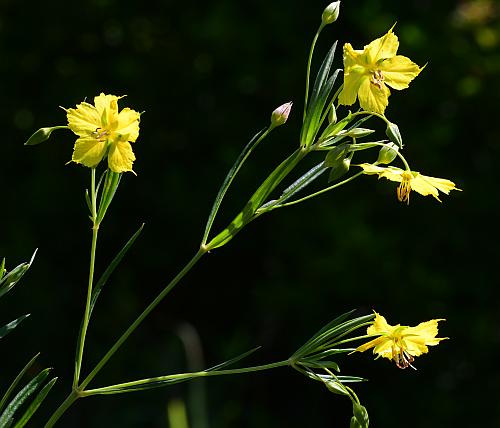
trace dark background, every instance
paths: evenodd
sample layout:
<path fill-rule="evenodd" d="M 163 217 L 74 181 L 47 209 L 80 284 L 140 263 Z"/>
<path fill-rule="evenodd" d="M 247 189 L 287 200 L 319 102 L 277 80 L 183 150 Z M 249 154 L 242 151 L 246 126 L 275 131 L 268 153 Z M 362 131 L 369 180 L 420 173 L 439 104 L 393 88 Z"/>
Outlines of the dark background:
<path fill-rule="evenodd" d="M 375 427 L 459 427 L 500 426 L 498 357 L 499 343 L 497 262 L 498 176 L 498 95 L 500 91 L 499 4 L 491 1 L 345 1 L 339 22 L 326 29 L 318 45 L 315 66 L 335 39 L 358 48 L 385 33 L 395 21 L 402 53 L 421 65 L 429 62 L 423 73 L 402 93 L 393 92 L 386 115 L 400 126 L 406 142 L 405 152 L 414 167 L 425 174 L 453 179 L 464 191 L 443 197 L 443 204 L 413 193 L 410 207 L 396 202 L 395 185 L 368 176 L 299 206 L 275 212 L 256 221 L 223 248 L 208 254 L 173 293 L 161 304 L 93 382 L 93 386 L 189 370 L 178 332 L 181 324 L 189 323 L 201 337 L 205 366 L 216 364 L 260 344 L 263 349 L 239 365 L 258 364 L 285 359 L 323 324 L 344 311 L 357 307 L 362 315 L 374 308 L 387 316 L 389 322 L 413 325 L 432 318 L 446 318 L 439 333 L 451 338 L 416 361 L 417 370 L 400 371 L 386 360 L 372 361 L 371 353 L 358 354 L 339 360 L 343 373 L 368 377 L 370 382 L 355 387 Z M 216 229 L 224 227 L 270 170 L 297 147 L 308 49 L 326 3 L 283 0 L 240 2 L 225 0 L 197 2 L 93 0 L 85 2 L 0 0 L 0 83 L 2 220 L 0 254 L 6 256 L 8 268 L 28 259 L 35 248 L 40 250 L 32 269 L 15 290 L 2 300 L 2 323 L 30 311 L 31 319 L 1 342 L 1 390 L 36 351 L 42 351 L 38 368 L 52 366 L 59 380 L 31 426 L 40 426 L 70 390 L 76 332 L 83 309 L 91 232 L 83 196 L 89 180 L 89 170 L 69 164 L 75 136 L 63 130 L 42 146 L 27 148 L 22 144 L 38 127 L 65 124 L 65 114 L 58 106 L 70 107 L 101 92 L 129 95 L 121 104 L 143 111 L 140 138 L 135 145 L 137 177 L 127 173 L 101 230 L 96 271 L 100 273 L 126 239 L 145 221 L 145 231 L 103 292 L 89 330 L 84 367 L 85 374 L 137 314 L 196 251 L 213 198 L 230 165 L 251 136 L 268 123 L 271 110 L 289 99 L 296 103 L 289 121 L 261 146 L 242 171 L 225 201 Z M 265 373 L 210 379 L 203 384 L 211 427 L 347 427 L 351 403 L 291 370 L 282 368 Z M 61 420 L 62 427 L 166 427 L 166 403 L 175 398 L 189 399 L 190 388 L 186 385 L 127 395 L 91 398 L 78 401 Z"/>

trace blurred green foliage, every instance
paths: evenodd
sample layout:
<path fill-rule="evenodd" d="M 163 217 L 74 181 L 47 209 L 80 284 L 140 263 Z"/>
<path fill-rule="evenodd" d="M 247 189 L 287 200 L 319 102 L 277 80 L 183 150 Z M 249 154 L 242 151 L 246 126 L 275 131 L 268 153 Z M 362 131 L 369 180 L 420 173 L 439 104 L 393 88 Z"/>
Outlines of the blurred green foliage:
<path fill-rule="evenodd" d="M 356 389 L 376 428 L 446 426 L 475 427 L 486 411 L 492 427 L 500 424 L 496 352 L 499 348 L 496 236 L 499 200 L 494 186 L 498 153 L 497 107 L 500 90 L 500 31 L 498 2 L 483 0 L 446 2 L 381 0 L 343 1 L 339 21 L 326 29 L 317 48 L 316 66 L 335 38 L 359 48 L 387 31 L 396 20 L 402 53 L 426 68 L 406 92 L 393 94 L 386 115 L 400 127 L 412 165 L 425 174 L 453 179 L 464 192 L 444 197 L 443 204 L 415 195 L 408 207 L 397 202 L 392 185 L 366 176 L 334 193 L 259 219 L 223 249 L 208 256 L 149 318 L 92 386 L 186 370 L 185 357 L 175 331 L 177 324 L 188 320 L 201 335 L 207 366 L 231 357 L 257 345 L 264 346 L 248 363 L 257 363 L 284 358 L 329 319 L 356 306 L 366 314 L 374 308 L 398 322 L 411 325 L 430 318 L 446 318 L 440 333 L 451 338 L 418 361 L 418 371 L 400 371 L 385 361 L 371 361 L 370 355 L 352 355 L 342 362 L 343 373 L 371 378 Z M 28 283 L 13 296 L 3 318 L 10 319 L 22 308 L 30 307 L 32 321 L 1 345 L 17 351 L 3 352 L 0 386 L 4 386 L 25 353 L 41 351 L 40 367 L 51 365 L 60 380 L 37 414 L 41 424 L 69 390 L 76 333 L 83 309 L 90 236 L 84 198 L 89 172 L 76 165 L 67 165 L 75 137 L 63 131 L 42 146 L 27 148 L 22 144 L 38 127 L 64 124 L 65 115 L 58 105 L 69 107 L 100 92 L 128 95 L 127 105 L 142 112 L 141 135 L 135 146 L 137 177 L 126 175 L 102 228 L 97 269 L 103 269 L 126 238 L 145 220 L 145 231 L 102 294 L 88 337 L 86 372 L 160 288 L 196 250 L 211 203 L 226 172 L 248 139 L 269 120 L 270 111 L 285 101 L 295 101 L 290 120 L 259 148 L 229 193 L 218 227 L 223 227 L 278 161 L 297 147 L 308 48 L 325 4 L 278 0 L 187 2 L 106 0 L 34 2 L 23 0 L 0 0 L 0 52 L 2 231 L 0 254 L 20 261 L 30 248 L 41 248 Z M 352 405 L 288 369 L 268 373 L 206 381 L 211 427 L 315 427 L 348 426 Z M 80 400 L 61 421 L 61 427 L 165 427 L 167 400 L 187 397 L 187 384 L 172 388 L 131 395 Z"/>

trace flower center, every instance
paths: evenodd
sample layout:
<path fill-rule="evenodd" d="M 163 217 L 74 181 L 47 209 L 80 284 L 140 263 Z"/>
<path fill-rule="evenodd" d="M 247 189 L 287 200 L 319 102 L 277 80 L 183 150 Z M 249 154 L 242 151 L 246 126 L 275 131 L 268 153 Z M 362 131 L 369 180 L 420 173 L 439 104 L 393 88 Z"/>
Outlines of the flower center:
<path fill-rule="evenodd" d="M 407 202 L 408 205 L 409 203 L 409 198 L 411 190 L 411 181 L 413 178 L 412 172 L 408 171 L 404 171 L 402 175 L 402 180 L 400 184 L 397 189 L 397 196 L 399 201 L 402 202 Z"/>
<path fill-rule="evenodd" d="M 103 128 L 96 128 L 96 129 L 93 133 L 92 131 L 92 136 L 97 140 L 101 142 L 106 140 L 108 135 L 111 133 L 107 130 Z"/>
<path fill-rule="evenodd" d="M 378 89 L 382 90 L 383 80 L 384 82 L 384 77 L 381 70 L 377 70 L 373 72 L 372 73 L 370 81 L 373 85 L 377 86 Z"/>

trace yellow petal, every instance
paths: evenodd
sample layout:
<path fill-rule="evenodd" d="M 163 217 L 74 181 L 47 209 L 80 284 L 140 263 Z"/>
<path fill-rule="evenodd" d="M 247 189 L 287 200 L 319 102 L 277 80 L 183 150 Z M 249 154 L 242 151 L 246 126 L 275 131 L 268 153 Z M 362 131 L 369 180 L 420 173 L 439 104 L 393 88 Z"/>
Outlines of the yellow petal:
<path fill-rule="evenodd" d="M 135 159 L 135 156 L 133 152 L 130 144 L 126 141 L 115 141 L 111 146 L 108 155 L 108 164 L 110 169 L 114 172 L 121 173 L 121 172 L 132 171 L 132 165 Z"/>
<path fill-rule="evenodd" d="M 399 55 L 385 60 L 379 63 L 379 68 L 382 72 L 386 84 L 394 89 L 399 90 L 407 88 L 409 84 L 421 71 L 423 69 L 406 57 Z"/>
<path fill-rule="evenodd" d="M 398 182 L 402 182 L 402 174 L 405 172 L 402 169 L 390 166 L 388 167 L 381 167 L 366 163 L 358 165 L 363 169 L 365 174 L 370 175 L 377 174 L 381 178 L 385 178 L 392 181 Z"/>
<path fill-rule="evenodd" d="M 386 337 L 380 336 L 356 348 L 356 351 L 361 352 L 363 352 L 371 348 L 379 345 L 384 342 L 388 340 Z"/>
<path fill-rule="evenodd" d="M 373 41 L 368 45 L 364 47 L 367 56 L 368 62 L 373 64 L 381 59 L 390 58 L 396 55 L 399 44 L 397 36 L 393 33 L 391 28 L 388 33 L 381 37 Z"/>
<path fill-rule="evenodd" d="M 106 152 L 106 141 L 100 141 L 94 138 L 90 137 L 81 137 L 76 141 L 72 157 L 72 161 L 78 163 L 82 164 L 88 167 L 94 167 L 101 161 L 104 156 Z"/>
<path fill-rule="evenodd" d="M 419 356 L 424 353 L 428 353 L 428 349 L 423 338 L 417 336 L 413 337 L 411 336 L 409 337 L 405 337 L 402 339 L 403 347 L 407 353 L 413 356 Z"/>
<path fill-rule="evenodd" d="M 344 53 L 343 57 L 344 65 L 344 83 L 343 88 L 339 96 L 339 104 L 344 105 L 351 105 L 355 103 L 359 89 L 364 80 L 369 79 L 369 76 L 366 68 L 360 65 L 360 51 L 354 50 L 350 44 L 346 43 L 344 46 Z"/>
<path fill-rule="evenodd" d="M 381 114 L 383 114 L 388 104 L 388 98 L 390 94 L 389 90 L 383 83 L 378 86 L 371 82 L 370 78 L 365 78 L 367 79 L 363 79 L 358 91 L 358 96 L 360 105 L 364 110 Z"/>
<path fill-rule="evenodd" d="M 448 194 L 452 190 L 456 190 L 461 191 L 461 189 L 456 188 L 455 183 L 449 180 L 440 178 L 433 177 L 422 175 L 420 175 L 421 179 L 433 186 L 443 193 Z"/>
<path fill-rule="evenodd" d="M 375 318 L 373 324 L 369 326 L 367 330 L 367 334 L 371 335 L 376 334 L 387 333 L 391 332 L 394 328 L 393 326 L 389 325 L 384 317 L 374 311 L 375 315 Z"/>
<path fill-rule="evenodd" d="M 115 129 L 117 125 L 118 111 L 118 100 L 122 97 L 118 97 L 114 95 L 107 95 L 102 93 L 98 96 L 94 97 L 94 103 L 98 112 L 103 126 L 107 127 L 109 129 Z"/>
<path fill-rule="evenodd" d="M 87 136 L 96 131 L 96 129 L 101 127 L 101 123 L 99 114 L 95 107 L 90 104 L 84 102 L 79 104 L 74 108 L 67 109 L 67 116 L 69 128 L 76 134 L 81 137 Z"/>
<path fill-rule="evenodd" d="M 139 128 L 140 114 L 133 110 L 128 108 L 124 108 L 118 115 L 118 125 L 116 131 L 117 132 L 124 135 L 128 135 L 128 141 L 133 142 L 137 140 L 139 133 Z"/>
<path fill-rule="evenodd" d="M 444 319 L 435 319 L 429 321 L 423 322 L 419 324 L 415 327 L 409 327 L 405 332 L 405 334 L 417 336 L 423 338 L 426 344 L 431 345 L 437 344 L 442 339 L 436 338 L 438 331 L 438 321 L 444 321 Z"/>

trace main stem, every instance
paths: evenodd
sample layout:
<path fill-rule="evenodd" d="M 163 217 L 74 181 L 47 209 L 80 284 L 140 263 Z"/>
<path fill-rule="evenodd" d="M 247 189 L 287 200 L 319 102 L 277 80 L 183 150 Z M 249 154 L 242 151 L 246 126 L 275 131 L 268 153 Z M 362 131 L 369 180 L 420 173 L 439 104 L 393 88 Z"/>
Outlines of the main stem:
<path fill-rule="evenodd" d="M 80 385 L 79 389 L 83 390 L 99 372 L 105 365 L 108 361 L 127 339 L 150 313 L 165 297 L 175 286 L 191 269 L 205 253 L 201 248 L 190 261 L 186 265 L 162 291 L 158 295 L 128 328 L 110 349 Z"/>
<path fill-rule="evenodd" d="M 192 268 L 207 251 L 200 249 L 190 261 L 186 265 L 160 293 L 129 327 L 115 343 L 90 373 L 79 386 L 73 387 L 73 390 L 54 413 L 45 426 L 45 428 L 51 428 L 72 404 L 79 398 L 84 396 L 84 389 L 90 382 L 100 371 L 108 361 L 127 339 L 149 314 L 175 286 Z M 86 325 L 88 326 L 88 315 Z"/>
<path fill-rule="evenodd" d="M 73 390 L 78 386 L 81 370 L 86 335 L 88 327 L 89 321 L 91 299 L 93 284 L 95 260 L 97 240 L 99 225 L 97 222 L 97 198 L 95 182 L 96 171 L 93 167 L 91 170 L 91 210 L 93 227 L 92 228 L 92 239 L 90 257 L 90 262 L 88 283 L 86 303 L 84 315 L 80 332 L 76 358 L 73 382 Z"/>

